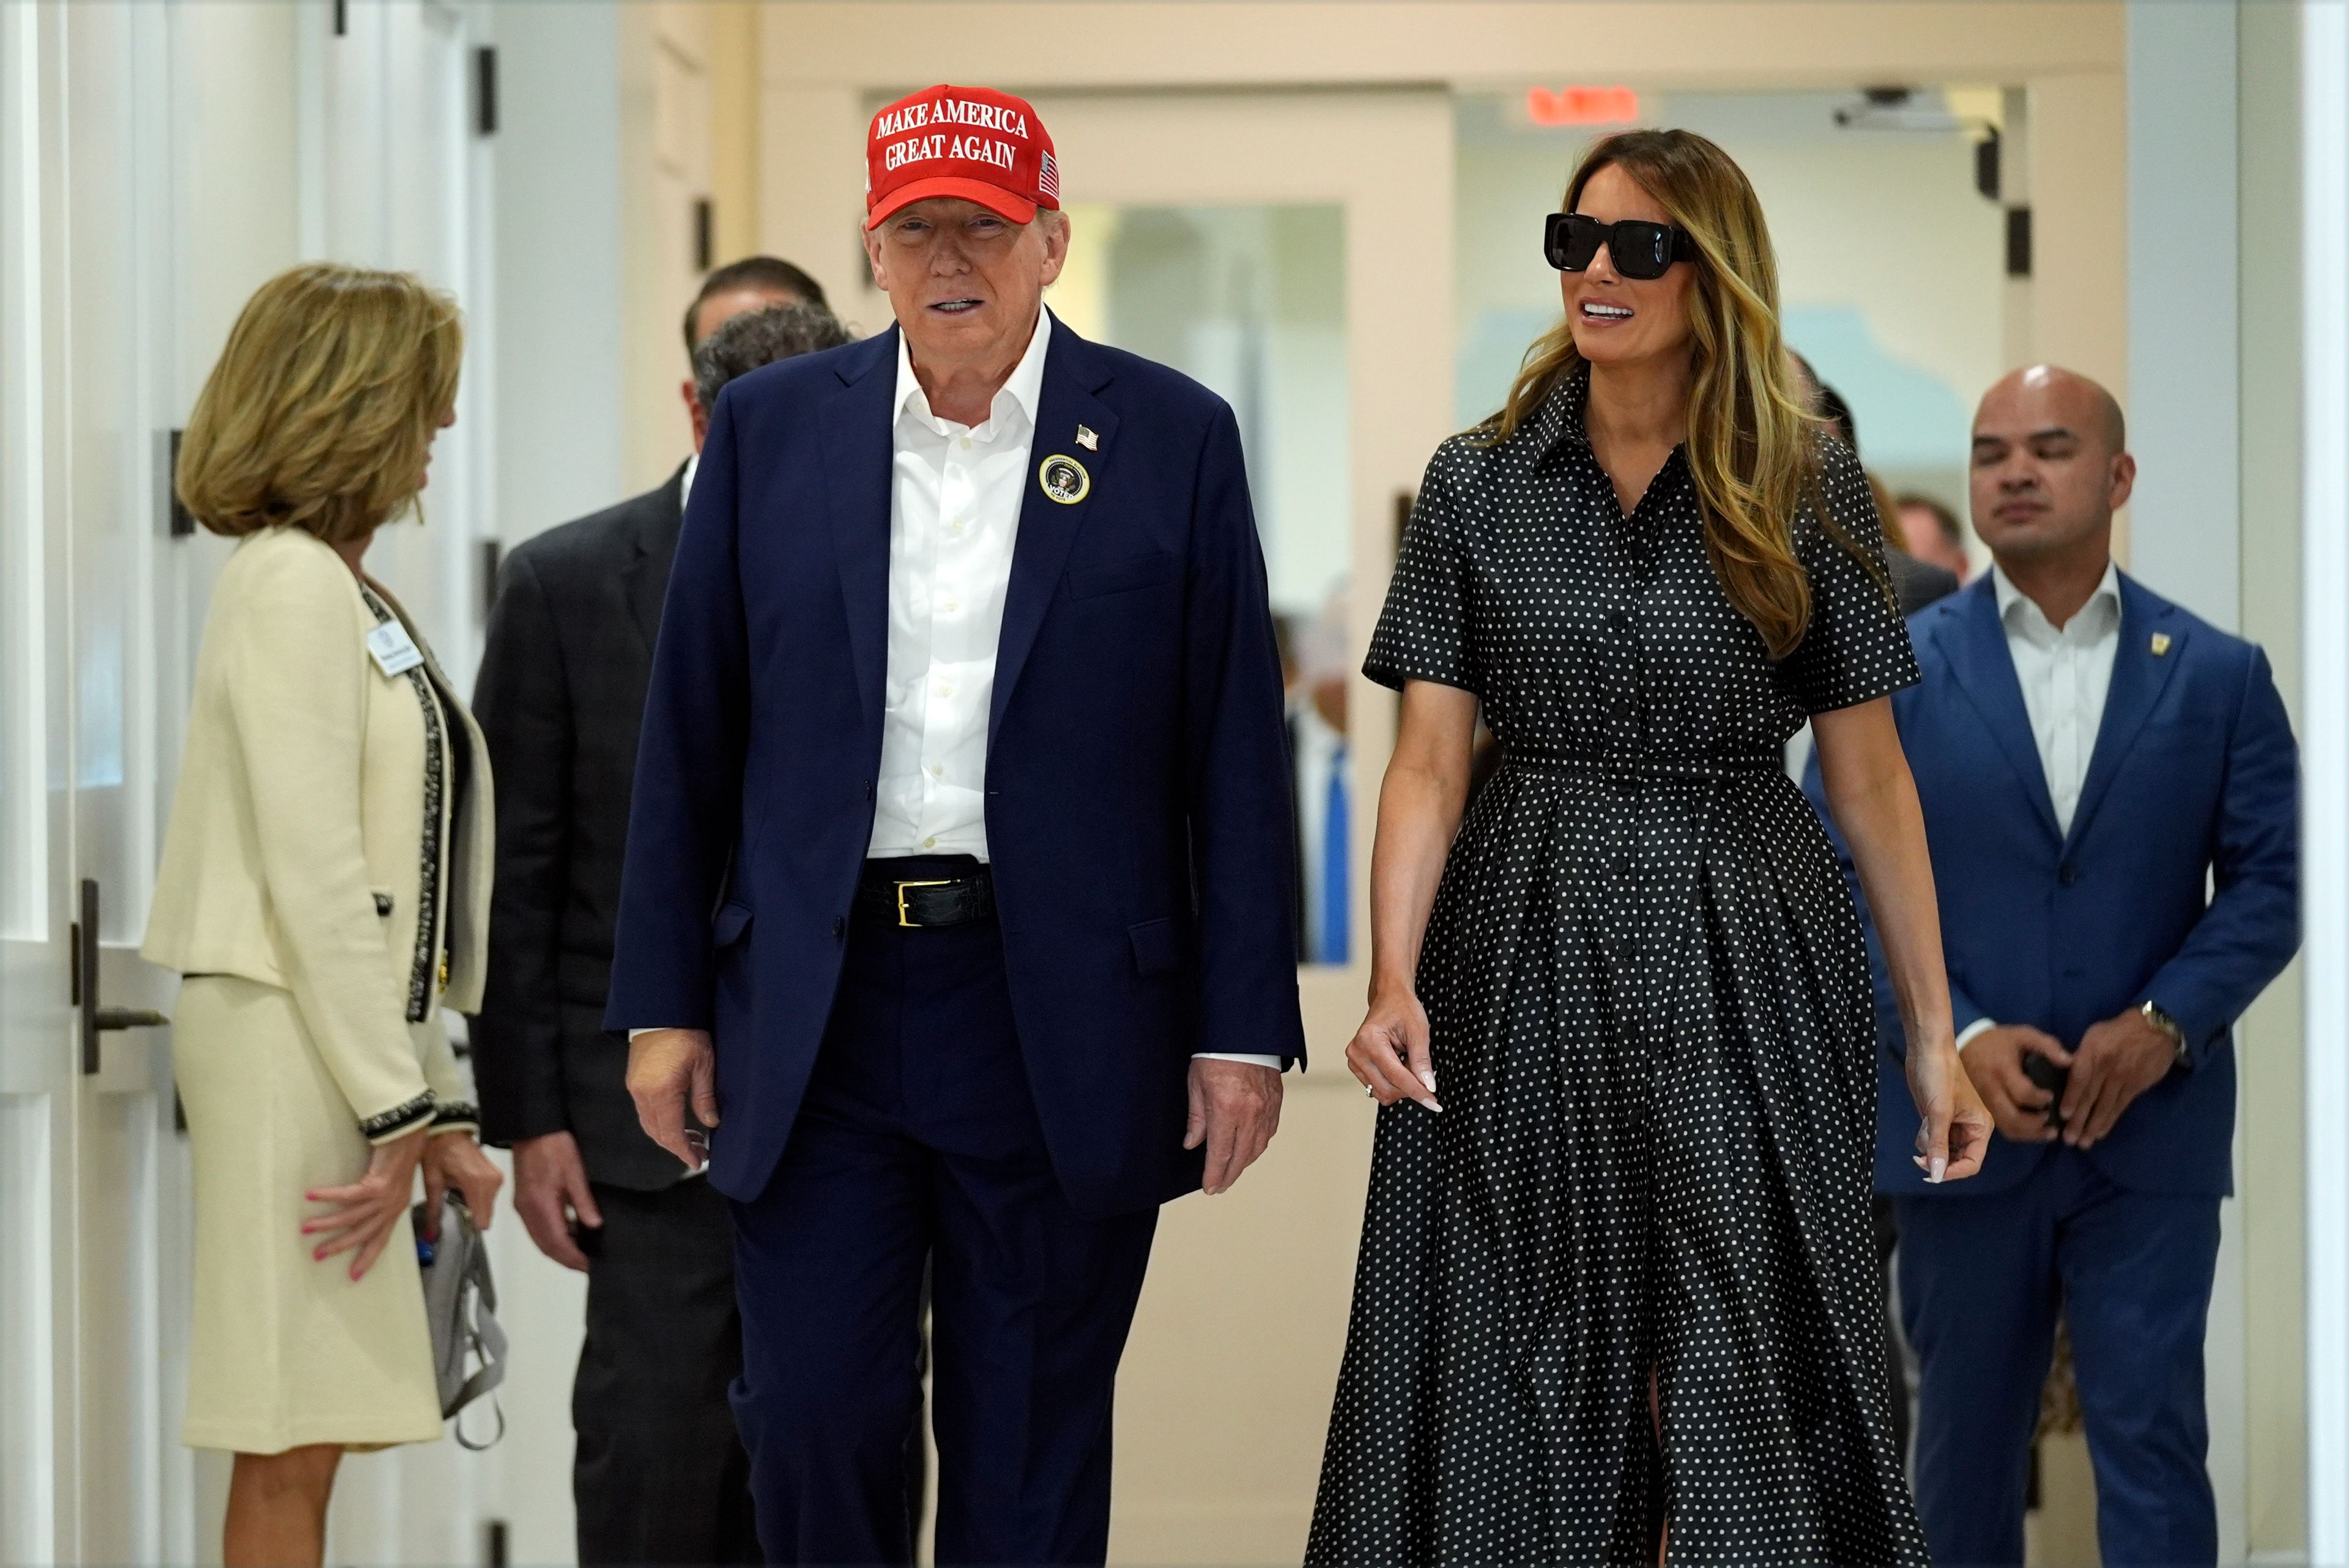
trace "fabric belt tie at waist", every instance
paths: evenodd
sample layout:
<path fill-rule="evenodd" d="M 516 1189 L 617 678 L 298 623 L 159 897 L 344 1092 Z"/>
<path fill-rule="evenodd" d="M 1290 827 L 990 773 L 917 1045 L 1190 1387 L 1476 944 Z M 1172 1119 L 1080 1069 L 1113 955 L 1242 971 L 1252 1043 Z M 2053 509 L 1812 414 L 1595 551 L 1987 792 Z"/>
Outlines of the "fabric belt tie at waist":
<path fill-rule="evenodd" d="M 1547 773 L 1661 781 L 1719 781 L 1754 775 L 1785 772 L 1783 757 L 1771 753 L 1700 759 L 1642 758 L 1614 759 L 1554 753 L 1524 752 L 1505 748 L 1502 764 Z"/>
<path fill-rule="evenodd" d="M 880 917 L 891 924 L 905 928 L 957 926 L 992 918 L 997 912 L 991 873 L 983 868 L 952 878 L 907 880 L 888 876 L 868 868 L 858 886 L 854 907 L 858 914 Z"/>

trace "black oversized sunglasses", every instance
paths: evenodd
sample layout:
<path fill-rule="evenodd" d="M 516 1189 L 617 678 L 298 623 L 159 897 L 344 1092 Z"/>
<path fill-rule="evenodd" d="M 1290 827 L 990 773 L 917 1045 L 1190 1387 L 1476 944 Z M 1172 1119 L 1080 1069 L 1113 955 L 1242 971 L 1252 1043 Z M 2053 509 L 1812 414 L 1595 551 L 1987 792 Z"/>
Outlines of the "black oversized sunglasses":
<path fill-rule="evenodd" d="M 1615 269 L 1627 278 L 1644 281 L 1661 278 L 1674 262 L 1695 260 L 1700 252 L 1688 232 L 1673 226 L 1628 219 L 1609 224 L 1580 213 L 1560 212 L 1547 216 L 1544 242 L 1545 255 L 1553 268 L 1572 273 L 1588 269 L 1602 243 L 1608 247 Z"/>

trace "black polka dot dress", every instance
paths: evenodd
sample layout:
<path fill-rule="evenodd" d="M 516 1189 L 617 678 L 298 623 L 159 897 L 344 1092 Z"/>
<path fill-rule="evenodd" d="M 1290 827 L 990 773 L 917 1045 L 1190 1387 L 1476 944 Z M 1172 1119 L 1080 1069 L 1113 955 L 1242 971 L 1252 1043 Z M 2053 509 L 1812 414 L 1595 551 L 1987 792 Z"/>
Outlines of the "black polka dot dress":
<path fill-rule="evenodd" d="M 1780 764 L 1784 744 L 1810 714 L 1883 696 L 1918 678 L 1905 628 L 1866 569 L 1807 517 L 1797 532 L 1814 604 L 1803 644 L 1778 664 L 1718 585 L 1685 460 L 1676 452 L 1627 519 L 1586 440 L 1578 377 L 1507 441 L 1487 449 L 1456 437 L 1432 461 L 1364 672 L 1387 686 L 1430 680 L 1475 692 L 1507 758 L 1476 799 L 1449 854 L 1418 968 L 1443 1114 L 1405 1102 L 1381 1111 L 1352 1316 L 1306 1561 L 1336 1568 L 1651 1563 L 1666 1517 L 1673 1563 L 1922 1564 L 1926 1551 L 1891 1439 L 1868 1213 L 1876 1089 L 1868 981 L 1856 915 L 1821 828 Z M 1823 497 L 1846 535 L 1880 558 L 1880 530 L 1857 460 L 1825 441 Z M 1661 1445 L 1649 1402 L 1652 1367 L 1661 1404 Z"/>

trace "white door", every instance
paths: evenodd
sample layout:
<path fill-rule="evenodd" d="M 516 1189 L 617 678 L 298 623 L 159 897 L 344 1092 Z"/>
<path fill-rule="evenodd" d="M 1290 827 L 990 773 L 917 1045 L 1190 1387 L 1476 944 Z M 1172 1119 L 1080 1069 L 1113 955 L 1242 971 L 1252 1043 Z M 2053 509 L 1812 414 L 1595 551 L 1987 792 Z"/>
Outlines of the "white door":
<path fill-rule="evenodd" d="M 156 593 L 169 522 L 163 503 L 171 307 L 166 227 L 168 15 L 156 6 L 39 5 L 0 12 L 0 233 L 7 236 L 0 270 L 0 579 L 7 610 L 0 644 L 0 1405 L 9 1415 L 0 1449 L 0 1540 L 15 1560 L 153 1561 L 175 1553 L 188 1511 L 185 1466 L 168 1439 L 166 1299 L 181 1296 L 183 1164 L 175 1140 L 165 1037 L 148 1010 L 169 1003 L 171 981 L 137 960 L 158 840 L 160 757 L 177 729 L 159 723 Z"/>
<path fill-rule="evenodd" d="M 170 443 L 243 298 L 266 276 L 306 254 L 416 269 L 468 304 L 476 366 L 487 363 L 487 302 L 479 290 L 468 11 L 430 0 L 362 5 L 161 6 L 128 0 L 23 0 L 0 7 L 0 1563 L 216 1561 L 223 1461 L 180 1448 L 191 1238 L 185 1140 L 177 1134 L 167 1029 L 138 1022 L 173 1005 L 174 979 L 138 960 L 206 598 L 226 542 L 173 531 L 169 505 Z M 477 633 L 473 529 L 489 434 L 479 418 L 440 449 L 428 530 L 398 530 L 373 563 L 417 609 L 453 671 L 469 673 Z M 468 1501 L 473 1477 L 442 1446 L 352 1468 L 331 1529 L 337 1561 L 470 1561 L 481 1551 Z M 487 405 L 470 366 L 460 419 Z"/>

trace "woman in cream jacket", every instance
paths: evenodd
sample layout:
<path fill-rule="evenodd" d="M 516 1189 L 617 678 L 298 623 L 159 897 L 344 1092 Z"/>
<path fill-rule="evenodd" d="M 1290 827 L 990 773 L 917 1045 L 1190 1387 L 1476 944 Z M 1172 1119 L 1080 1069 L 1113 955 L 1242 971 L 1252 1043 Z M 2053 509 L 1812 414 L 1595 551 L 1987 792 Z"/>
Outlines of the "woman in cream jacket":
<path fill-rule="evenodd" d="M 442 1427 L 409 1210 L 419 1167 L 432 1216 L 451 1185 L 486 1225 L 501 1178 L 482 1153 L 440 1011 L 478 1006 L 492 864 L 492 786 L 480 732 L 397 603 L 359 567 L 375 529 L 414 506 L 437 429 L 451 422 L 462 335 L 454 304 L 407 275 L 320 264 L 296 268 L 264 285 L 245 308 L 191 417 L 176 480 L 182 500 L 212 531 L 241 539 L 216 583 L 196 671 L 192 713 L 143 954 L 182 975 L 173 1057 L 191 1134 L 196 1197 L 195 1312 L 184 1441 L 235 1452 L 224 1543 L 225 1563 L 318 1563 L 334 1472 L 343 1450 L 434 1439 Z"/>

